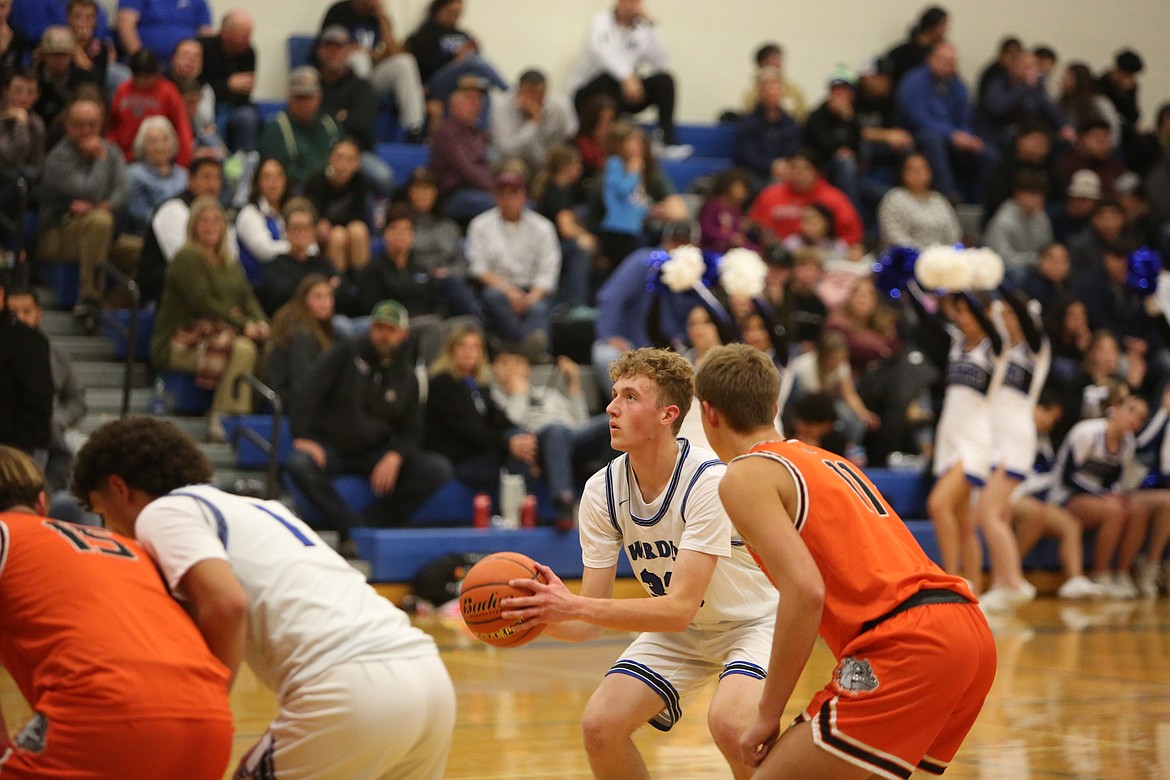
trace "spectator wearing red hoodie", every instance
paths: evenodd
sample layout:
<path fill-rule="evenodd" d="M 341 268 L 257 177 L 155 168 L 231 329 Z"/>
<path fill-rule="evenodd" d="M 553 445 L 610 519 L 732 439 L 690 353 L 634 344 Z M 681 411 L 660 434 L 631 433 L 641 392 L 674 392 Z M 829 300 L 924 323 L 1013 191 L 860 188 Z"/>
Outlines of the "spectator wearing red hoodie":
<path fill-rule="evenodd" d="M 159 75 L 159 64 L 155 55 L 147 49 L 141 49 L 129 58 L 132 78 L 121 85 L 115 93 L 111 102 L 107 127 L 107 138 L 121 148 L 127 161 L 134 160 L 133 145 L 139 126 L 146 117 L 158 115 L 166 117 L 178 133 L 178 154 L 175 162 L 185 167 L 191 165 L 193 149 L 193 135 L 180 93 L 173 83 Z"/>
<path fill-rule="evenodd" d="M 807 149 L 801 151 L 793 157 L 786 181 L 766 187 L 756 199 L 748 215 L 760 227 L 768 238 L 778 241 L 799 232 L 804 208 L 812 204 L 821 204 L 832 212 L 839 237 L 850 245 L 862 241 L 863 229 L 861 219 L 846 195 L 824 179 L 815 153 Z"/>

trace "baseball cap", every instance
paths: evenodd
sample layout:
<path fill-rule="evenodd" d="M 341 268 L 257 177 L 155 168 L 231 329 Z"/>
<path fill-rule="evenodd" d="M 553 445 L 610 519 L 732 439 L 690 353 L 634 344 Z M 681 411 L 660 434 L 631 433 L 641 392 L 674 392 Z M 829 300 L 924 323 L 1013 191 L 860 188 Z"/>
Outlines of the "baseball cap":
<path fill-rule="evenodd" d="M 844 86 L 855 87 L 857 80 L 857 74 L 852 70 L 843 65 L 837 65 L 829 75 L 828 84 L 830 88 L 837 86 Z"/>
<path fill-rule="evenodd" d="M 75 41 L 72 31 L 68 27 L 55 25 L 46 28 L 41 39 L 40 49 L 43 54 L 70 54 L 74 51 Z"/>
<path fill-rule="evenodd" d="M 517 171 L 505 169 L 496 175 L 494 180 L 496 189 L 510 188 L 521 189 L 525 189 L 527 185 L 525 177 Z"/>
<path fill-rule="evenodd" d="M 373 308 L 370 315 L 370 322 L 386 324 L 399 328 L 409 328 L 409 317 L 406 307 L 397 301 L 389 299 L 378 302 Z"/>
<path fill-rule="evenodd" d="M 879 75 L 891 75 L 895 72 L 894 62 L 885 56 L 868 59 L 862 63 L 858 71 L 859 76 L 863 77 L 867 77 Z"/>
<path fill-rule="evenodd" d="M 348 44 L 351 39 L 349 31 L 345 26 L 338 24 L 334 24 L 325 28 L 320 35 L 319 40 L 322 43 Z"/>
<path fill-rule="evenodd" d="M 488 89 L 488 84 L 485 80 L 473 74 L 465 74 L 457 80 L 456 87 L 456 91 L 475 90 L 486 93 Z"/>
<path fill-rule="evenodd" d="M 307 96 L 320 94 L 321 90 L 319 75 L 316 69 L 310 66 L 302 66 L 293 69 L 290 73 L 288 91 L 290 96 Z"/>
<path fill-rule="evenodd" d="M 1073 173 L 1067 191 L 1068 197 L 1086 198 L 1095 200 L 1099 200 L 1102 195 L 1101 181 L 1099 175 L 1092 170 L 1082 169 Z"/>
<path fill-rule="evenodd" d="M 1113 188 L 1118 194 L 1129 195 L 1137 194 L 1141 186 L 1141 177 L 1132 171 L 1126 171 L 1119 175 L 1114 182 Z"/>

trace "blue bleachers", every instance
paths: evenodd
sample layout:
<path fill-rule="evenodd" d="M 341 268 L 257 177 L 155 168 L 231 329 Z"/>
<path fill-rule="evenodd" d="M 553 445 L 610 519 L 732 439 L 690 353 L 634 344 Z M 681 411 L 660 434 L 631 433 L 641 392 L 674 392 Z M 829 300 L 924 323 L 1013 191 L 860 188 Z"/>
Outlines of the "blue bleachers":
<path fill-rule="evenodd" d="M 126 337 L 116 329 L 114 323 L 128 329 L 131 314 L 130 310 L 109 310 L 104 312 L 101 322 L 102 333 L 113 346 L 115 360 L 122 361 L 126 359 L 128 348 Z M 134 357 L 137 362 L 147 362 L 150 357 L 150 344 L 153 333 L 155 313 L 155 309 L 149 308 L 139 312 L 138 330 Z"/>
<path fill-rule="evenodd" d="M 254 440 L 245 434 L 236 435 L 236 429 L 251 430 L 266 442 L 271 443 L 273 430 L 273 417 L 269 414 L 226 416 L 222 421 L 229 442 L 233 442 L 237 466 L 246 469 L 262 469 L 268 466 L 268 456 Z M 292 451 L 292 436 L 288 417 L 282 417 L 281 421 L 278 462 L 283 464 Z"/>
<path fill-rule="evenodd" d="M 379 143 L 376 147 L 377 155 L 392 168 L 398 181 L 404 181 L 415 168 L 428 165 L 431 150 L 428 146 L 420 144 L 388 143 Z"/>
<path fill-rule="evenodd" d="M 195 385 L 195 375 L 188 372 L 165 370 L 159 373 L 163 379 L 173 412 L 180 415 L 200 415 L 205 413 L 210 409 L 214 394 L 213 390 L 200 388 Z"/>
<path fill-rule="evenodd" d="M 314 35 L 291 35 L 287 41 L 288 68 L 290 71 L 294 68 L 311 64 L 315 39 Z"/>
<path fill-rule="evenodd" d="M 731 161 L 725 158 L 715 157 L 692 156 L 682 160 L 659 160 L 659 164 L 678 192 L 682 193 L 687 191 L 693 181 L 699 178 L 723 171 L 731 167 Z"/>
<path fill-rule="evenodd" d="M 411 580 L 422 566 L 437 557 L 451 553 L 485 553 L 511 551 L 523 553 L 551 567 L 562 577 L 579 578 L 583 571 L 579 538 L 575 531 L 559 532 L 550 528 L 511 530 L 461 528 L 457 529 L 406 529 L 389 532 L 375 529 L 355 529 L 352 534 L 362 558 L 371 563 L 370 580 L 377 582 L 406 582 Z M 618 576 L 632 576 L 628 561 L 622 556 L 618 566 Z"/>
<path fill-rule="evenodd" d="M 38 268 L 42 282 L 52 290 L 56 306 L 60 308 L 72 308 L 77 302 L 79 295 L 79 268 L 77 263 L 53 262 L 40 262 Z"/>

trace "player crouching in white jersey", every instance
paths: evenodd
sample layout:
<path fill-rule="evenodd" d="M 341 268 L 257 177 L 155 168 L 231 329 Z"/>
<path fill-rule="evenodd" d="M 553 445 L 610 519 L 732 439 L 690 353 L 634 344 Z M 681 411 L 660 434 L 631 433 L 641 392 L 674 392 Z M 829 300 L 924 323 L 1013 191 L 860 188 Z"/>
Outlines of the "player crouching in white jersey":
<path fill-rule="evenodd" d="M 585 744 L 592 771 L 597 778 L 647 778 L 650 774 L 630 736 L 645 722 L 665 732 L 683 715 L 683 702 L 713 678 L 719 682 L 707 715 L 710 731 L 737 778 L 748 778 L 753 771 L 739 758 L 738 737 L 754 717 L 761 696 L 773 630 L 777 595 L 732 528 L 717 491 L 726 468 L 714 454 L 675 437 L 694 396 L 693 370 L 686 360 L 671 351 L 647 348 L 625 353 L 612 365 L 613 399 L 608 407 L 612 447 L 625 453 L 589 479 L 580 505 L 579 520 L 584 569 L 580 597 L 571 593 L 548 567 L 539 567 L 549 584 L 515 580 L 511 585 L 531 589 L 534 595 L 505 600 L 506 614 L 549 625 L 547 634 L 566 641 L 582 641 L 598 636 L 604 628 L 642 632 L 611 668 L 587 706 L 582 720 Z M 612 599 L 617 563 L 623 547 L 636 575 L 652 599 Z"/>
<path fill-rule="evenodd" d="M 137 538 L 157 563 L 171 591 L 188 608 L 212 652 L 235 674 L 245 658 L 257 677 L 280 697 L 281 710 L 265 735 L 242 761 L 235 778 L 438 779 L 443 773 L 455 718 L 455 692 L 432 640 L 366 583 L 363 577 L 281 504 L 226 494 L 209 484 L 213 470 L 194 442 L 171 424 L 150 417 L 129 417 L 100 426 L 77 455 L 72 490 L 117 532 Z"/>

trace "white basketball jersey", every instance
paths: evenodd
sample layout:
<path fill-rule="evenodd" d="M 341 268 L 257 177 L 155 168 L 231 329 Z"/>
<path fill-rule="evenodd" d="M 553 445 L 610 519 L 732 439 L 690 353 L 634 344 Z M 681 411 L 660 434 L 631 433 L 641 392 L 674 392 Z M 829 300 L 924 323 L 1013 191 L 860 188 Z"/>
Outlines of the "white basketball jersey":
<path fill-rule="evenodd" d="M 248 596 L 248 619 L 245 659 L 259 679 L 281 696 L 296 682 L 308 680 L 337 664 L 369 658 L 410 658 L 438 654 L 431 637 L 411 625 L 408 617 L 370 587 L 362 576 L 281 503 L 231 495 L 208 485 L 185 487 L 153 501 L 141 512 L 136 525 L 136 536 L 159 565 L 175 597 L 186 600 L 179 583 L 188 570 L 203 559 L 227 560 Z"/>
<path fill-rule="evenodd" d="M 775 613 L 778 594 L 748 552 L 741 538 L 736 534 L 718 496 L 718 487 L 727 467 L 712 452 L 691 446 L 685 438 L 678 438 L 679 453 L 670 482 L 662 494 L 649 503 L 643 501 L 627 455 L 620 456 L 590 478 L 583 493 L 579 516 L 583 564 L 593 569 L 615 566 L 623 546 L 636 577 L 650 596 L 667 595 L 676 556 L 684 549 L 717 556 L 718 560 L 703 601 L 691 625 L 700 629 L 731 621 L 753 620 Z"/>

